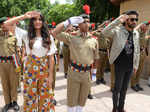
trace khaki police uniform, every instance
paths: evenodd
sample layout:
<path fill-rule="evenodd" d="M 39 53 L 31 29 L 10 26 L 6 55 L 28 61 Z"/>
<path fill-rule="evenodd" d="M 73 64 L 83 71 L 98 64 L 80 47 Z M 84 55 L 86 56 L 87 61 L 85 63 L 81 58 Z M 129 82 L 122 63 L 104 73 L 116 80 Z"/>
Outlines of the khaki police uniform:
<path fill-rule="evenodd" d="M 63 56 L 64 69 L 64 73 L 67 74 L 70 60 L 70 53 L 69 46 L 68 45 L 64 43 L 62 48 Z"/>
<path fill-rule="evenodd" d="M 147 50 L 150 51 L 150 39 L 148 39 L 148 46 Z M 149 38 L 150 36 L 150 27 L 147 33 L 147 37 Z M 149 86 L 150 84 L 150 70 L 148 74 L 149 75 L 148 84 Z M 148 53 L 148 55 L 149 55 L 149 54 Z"/>
<path fill-rule="evenodd" d="M 99 79 L 104 78 L 104 70 L 106 66 L 108 59 L 110 55 L 108 54 L 110 54 L 110 50 L 112 45 L 112 41 L 111 37 L 110 39 L 104 37 L 101 33 L 102 32 L 95 32 L 94 35 L 98 37 L 99 41 L 99 49 L 100 47 L 99 52 L 100 58 L 99 63 L 100 63 L 97 69 L 96 78 L 96 79 L 101 80 Z M 110 80 L 111 82 L 110 85 L 111 83 L 110 88 L 113 89 L 114 87 L 115 79 L 114 68 L 114 64 L 110 64 L 110 71 L 111 69 Z M 105 52 L 102 52 L 103 51 Z"/>
<path fill-rule="evenodd" d="M 55 55 L 55 59 L 54 57 L 55 61 L 55 63 L 53 73 L 53 78 L 52 88 L 53 92 L 55 88 L 56 74 L 56 71 L 59 70 L 59 58 L 60 46 L 60 42 L 57 40 L 55 40 L 55 44 L 57 49 L 57 51 Z"/>
<path fill-rule="evenodd" d="M 110 64 L 110 89 L 113 90 L 115 82 L 115 69 L 114 66 L 115 68 L 114 64 Z M 112 39 L 110 39 L 109 42 L 110 42 L 109 46 L 109 50 L 108 52 L 109 54 L 111 49 L 112 43 Z M 108 53 L 108 58 L 110 56 Z"/>
<path fill-rule="evenodd" d="M 0 75 L 2 84 L 4 99 L 6 104 L 10 104 L 13 101 L 17 101 L 17 93 L 18 81 L 17 76 L 15 71 L 15 67 L 13 63 L 13 60 L 11 56 L 15 53 L 15 48 L 16 38 L 11 35 L 8 35 L 8 33 L 6 33 L 1 30 L 0 31 L 0 49 L 1 47 L 0 54 Z M 9 57 L 10 59 L 7 58 Z"/>
<path fill-rule="evenodd" d="M 104 78 L 104 70 L 105 70 L 108 59 L 108 53 L 107 53 L 109 46 L 109 39 L 104 37 L 100 32 L 100 35 L 98 39 L 99 45 L 99 53 L 100 57 L 99 61 L 99 65 L 97 69 L 96 78 L 96 80 L 100 80 Z"/>
<path fill-rule="evenodd" d="M 88 35 L 84 37 L 81 36 L 81 33 L 78 33 L 75 35 L 68 34 L 63 32 L 63 33 L 58 34 L 56 38 L 61 41 L 62 41 L 69 46 L 70 52 L 70 57 L 71 63 L 68 71 L 67 84 L 67 102 L 68 106 L 72 107 L 75 106 L 84 106 L 88 95 L 91 84 L 90 75 L 90 67 L 92 63 L 93 65 L 94 59 L 99 59 L 98 43 L 96 39 L 90 37 L 92 36 Z"/>
<path fill-rule="evenodd" d="M 110 85 L 111 91 L 114 87 L 115 81 L 115 71 L 114 64 L 111 64 L 110 67 L 111 72 L 109 73 L 111 73 L 110 76 Z"/>
<path fill-rule="evenodd" d="M 148 45 L 148 39 L 147 39 L 144 37 L 140 37 L 139 41 L 140 43 L 140 56 L 139 67 L 135 76 L 134 73 L 131 78 L 131 87 L 136 86 L 138 83 L 139 85 L 140 79 L 140 78 L 144 65 L 144 61 L 146 57 L 147 54 L 148 56 L 148 49 L 147 51 Z"/>

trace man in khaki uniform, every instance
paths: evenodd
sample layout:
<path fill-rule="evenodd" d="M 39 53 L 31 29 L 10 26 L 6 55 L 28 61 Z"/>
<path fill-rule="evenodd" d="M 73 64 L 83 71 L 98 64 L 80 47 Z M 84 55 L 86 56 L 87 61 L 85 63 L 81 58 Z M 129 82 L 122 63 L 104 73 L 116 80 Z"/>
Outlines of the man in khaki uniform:
<path fill-rule="evenodd" d="M 5 27 L 3 23 L 7 18 L 3 17 L 4 18 L 0 18 L 0 27 L 3 29 L 0 29 L 0 49 L 1 47 L 0 54 L 0 75 L 2 84 L 3 92 L 5 103 L 6 104 L 2 110 L 2 112 L 6 112 L 11 108 L 12 108 L 16 111 L 20 110 L 19 109 L 19 107 L 17 103 L 17 93 L 18 81 L 13 62 L 13 58 L 12 56 L 15 52 L 15 38 L 13 38 L 13 35 L 9 35 L 9 33 L 8 28 Z"/>
<path fill-rule="evenodd" d="M 149 30 L 148 30 L 146 38 L 150 38 L 150 28 L 149 26 Z M 149 73 L 148 76 L 149 74 L 148 81 L 148 85 L 150 88 L 150 71 Z M 148 52 L 150 49 L 150 39 L 148 39 L 148 46 L 149 44 L 148 48 Z"/>
<path fill-rule="evenodd" d="M 60 71 L 59 70 L 59 66 L 60 56 L 59 54 L 60 50 L 60 42 L 57 40 L 55 40 L 56 49 L 57 49 L 55 56 L 54 54 L 55 64 L 53 72 L 53 79 L 52 88 L 54 96 L 55 94 L 54 90 L 55 90 L 56 76 L 56 72 Z M 58 104 L 57 103 L 56 99 L 54 99 L 53 102 L 54 105 Z"/>
<path fill-rule="evenodd" d="M 114 64 L 111 64 L 110 67 L 110 74 L 111 72 L 110 77 L 110 90 L 112 93 L 114 89 L 115 79 L 115 71 Z"/>
<path fill-rule="evenodd" d="M 54 40 L 56 46 L 55 51 L 56 49 L 56 52 L 54 56 L 55 62 L 55 64 L 53 68 L 54 68 L 53 71 L 53 80 L 52 87 L 53 95 L 55 95 L 55 91 L 54 93 L 55 88 L 56 76 L 56 72 L 59 71 L 59 63 L 60 55 L 59 57 L 60 47 L 60 42 L 58 40 Z M 53 24 L 48 24 L 48 27 L 50 31 L 55 30 L 53 29 L 57 27 L 52 25 Z M 56 99 L 54 99 L 53 102 L 54 105 L 58 104 L 57 103 Z M 52 39 L 53 39 L 52 35 L 51 38 Z"/>
<path fill-rule="evenodd" d="M 90 76 L 91 64 L 93 64 L 94 60 L 98 60 L 99 58 L 98 44 L 95 38 L 91 38 L 91 36 L 87 33 L 88 31 L 88 25 L 84 20 L 83 18 L 87 17 L 87 15 L 81 15 L 83 16 L 72 17 L 65 21 L 59 24 L 56 28 L 53 33 L 54 37 L 59 40 L 62 41 L 68 45 L 70 50 L 70 57 L 71 63 L 68 71 L 67 84 L 67 98 L 68 112 L 82 112 L 82 110 L 85 105 L 86 101 L 89 91 L 91 83 L 90 80 Z M 80 31 L 75 35 L 71 35 L 63 32 L 64 33 L 60 33 L 65 29 L 63 28 L 67 28 L 70 24 L 79 24 Z"/>
<path fill-rule="evenodd" d="M 99 54 L 100 56 L 99 65 L 97 69 L 96 78 L 96 84 L 101 84 L 99 83 L 106 84 L 106 81 L 104 79 L 104 70 L 105 70 L 109 60 L 108 61 L 111 46 L 112 44 L 112 39 L 105 38 L 104 35 L 101 34 L 101 32 L 106 25 L 107 25 L 113 20 L 111 19 L 106 21 L 105 21 L 100 25 L 98 26 L 98 30 L 94 33 L 96 37 L 97 36 L 98 37 L 99 45 Z M 108 65 L 112 67 L 110 67 L 111 69 L 111 88 L 113 84 L 113 82 L 112 80 L 114 79 L 113 74 L 113 66 L 110 65 L 110 64 Z"/>
<path fill-rule="evenodd" d="M 63 77 L 67 78 L 68 70 L 70 59 L 70 53 L 69 46 L 68 45 L 64 43 L 62 48 L 63 56 L 64 70 L 64 71 L 65 76 Z"/>
<path fill-rule="evenodd" d="M 101 37 L 98 38 L 99 46 L 99 53 L 100 57 L 99 62 L 99 67 L 97 68 L 96 79 L 96 84 L 101 84 L 99 83 L 106 84 L 106 81 L 104 79 L 104 71 L 106 67 L 106 64 L 108 60 L 108 54 L 107 53 L 109 45 L 109 39 L 104 37 L 101 33 Z"/>
<path fill-rule="evenodd" d="M 148 43 L 148 38 L 141 36 L 139 40 L 140 44 L 140 58 L 139 67 L 137 71 L 136 75 L 132 75 L 131 82 L 131 87 L 134 91 L 138 92 L 139 91 L 143 91 L 143 89 L 140 85 L 139 82 L 140 84 L 140 78 L 144 65 L 144 61 L 146 57 L 147 55 L 148 57 L 148 49 L 147 51 Z M 148 29 L 148 24 L 147 27 Z"/>
<path fill-rule="evenodd" d="M 110 64 L 110 90 L 112 93 L 114 89 L 115 79 L 115 70 L 114 66 L 115 68 L 114 64 Z M 113 40 L 111 39 L 108 41 L 110 42 L 109 47 L 108 54 L 108 58 L 110 56 L 110 54 L 109 56 L 110 52 Z"/>
<path fill-rule="evenodd" d="M 70 62 L 70 53 L 69 46 L 67 44 L 63 43 L 62 51 L 63 55 L 63 59 L 64 69 L 64 75 L 65 73 L 64 77 L 67 78 L 68 73 L 68 69 Z M 72 35 L 76 34 L 75 33 L 76 28 L 74 26 L 70 25 L 65 31 L 65 32 L 70 34 Z"/>
<path fill-rule="evenodd" d="M 56 40 L 55 39 L 55 44 L 57 49 L 56 56 L 56 70 L 58 73 L 59 69 L 60 56 L 59 53 L 60 55 L 60 41 Z"/>

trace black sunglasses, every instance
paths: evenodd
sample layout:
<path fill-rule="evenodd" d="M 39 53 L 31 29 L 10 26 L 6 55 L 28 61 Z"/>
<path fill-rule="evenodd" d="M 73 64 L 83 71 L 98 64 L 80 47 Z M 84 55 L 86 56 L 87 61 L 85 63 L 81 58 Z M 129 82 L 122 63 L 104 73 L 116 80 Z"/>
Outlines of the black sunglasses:
<path fill-rule="evenodd" d="M 130 20 L 131 22 L 136 21 L 137 23 L 138 19 L 139 18 L 130 18 Z"/>

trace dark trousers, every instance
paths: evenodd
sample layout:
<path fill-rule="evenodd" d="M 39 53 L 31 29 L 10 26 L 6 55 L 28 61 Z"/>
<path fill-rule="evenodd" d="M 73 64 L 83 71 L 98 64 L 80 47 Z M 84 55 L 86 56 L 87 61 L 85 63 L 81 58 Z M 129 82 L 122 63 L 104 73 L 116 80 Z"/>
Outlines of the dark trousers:
<path fill-rule="evenodd" d="M 113 93 L 112 97 L 113 101 L 113 108 L 118 109 L 120 111 L 124 109 L 124 106 L 126 94 L 129 82 L 133 69 L 133 68 L 128 69 L 124 69 L 124 67 L 122 70 L 122 67 L 115 65 L 115 84 Z"/>

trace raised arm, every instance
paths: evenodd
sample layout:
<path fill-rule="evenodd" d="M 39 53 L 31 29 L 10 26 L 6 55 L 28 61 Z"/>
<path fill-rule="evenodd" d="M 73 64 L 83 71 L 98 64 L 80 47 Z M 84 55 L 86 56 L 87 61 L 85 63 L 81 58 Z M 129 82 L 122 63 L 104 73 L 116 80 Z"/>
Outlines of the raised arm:
<path fill-rule="evenodd" d="M 9 26 L 13 26 L 11 25 L 15 24 L 20 21 L 25 19 L 29 19 L 35 17 L 37 17 L 40 13 L 36 11 L 30 11 L 28 12 L 23 15 L 15 17 L 4 22 L 4 26 L 7 28 Z"/>
<path fill-rule="evenodd" d="M 63 22 L 62 22 L 56 26 L 56 27 L 53 32 L 50 33 L 54 36 L 53 37 L 60 41 L 62 41 L 67 44 L 69 43 L 70 35 L 66 33 L 63 32 L 63 30 L 64 32 L 66 28 L 67 29 L 70 25 L 75 24 L 79 24 L 84 22 L 84 19 L 82 17 L 78 16 L 74 17 L 72 17 Z M 61 33 L 62 31 L 63 33 Z"/>
<path fill-rule="evenodd" d="M 149 25 L 146 25 L 145 23 L 141 23 L 133 30 L 138 31 L 139 35 L 139 38 L 145 38 L 147 40 L 149 39 L 147 38 L 146 37 L 146 33 L 148 30 Z"/>
<path fill-rule="evenodd" d="M 68 27 L 69 27 L 70 24 L 79 24 L 84 22 L 84 19 L 83 18 L 79 16 L 74 16 L 76 17 L 72 17 L 61 23 L 57 25 L 53 32 L 53 35 L 57 35 L 62 32 L 62 31 Z"/>
<path fill-rule="evenodd" d="M 122 15 L 120 16 L 109 24 L 109 25 L 105 27 L 102 31 L 103 35 L 107 37 L 113 37 L 113 36 L 115 32 L 114 33 L 113 29 L 120 24 L 125 22 L 129 17 L 128 15 Z"/>

